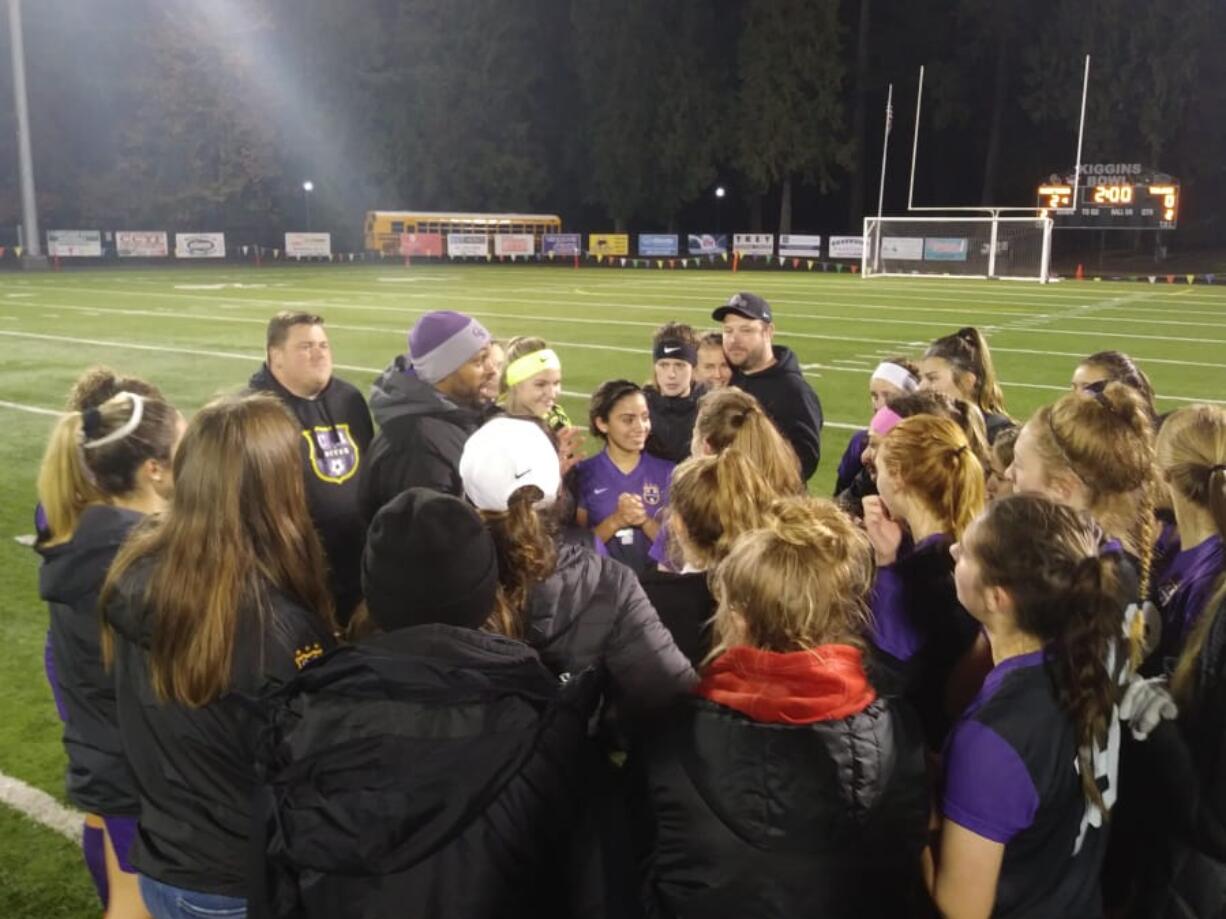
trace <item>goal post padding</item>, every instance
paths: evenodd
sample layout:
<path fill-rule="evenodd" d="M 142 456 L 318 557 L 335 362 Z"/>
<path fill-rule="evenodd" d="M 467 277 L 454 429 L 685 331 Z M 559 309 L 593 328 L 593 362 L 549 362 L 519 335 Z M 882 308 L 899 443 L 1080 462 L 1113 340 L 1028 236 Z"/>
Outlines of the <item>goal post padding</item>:
<path fill-rule="evenodd" d="M 869 217 L 864 220 L 863 277 L 896 276 L 923 276 L 1012 279 L 1047 281 L 1053 220 L 1049 217 L 935 217 Z"/>

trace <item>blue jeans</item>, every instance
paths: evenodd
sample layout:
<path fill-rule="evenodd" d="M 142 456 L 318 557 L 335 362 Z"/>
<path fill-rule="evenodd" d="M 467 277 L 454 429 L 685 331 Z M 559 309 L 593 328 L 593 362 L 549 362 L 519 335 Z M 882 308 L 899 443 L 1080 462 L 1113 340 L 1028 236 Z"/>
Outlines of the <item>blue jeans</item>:
<path fill-rule="evenodd" d="M 247 904 L 245 899 L 221 895 L 202 893 L 174 887 L 155 880 L 142 874 L 139 879 L 140 890 L 146 906 L 154 919 L 247 919 Z"/>

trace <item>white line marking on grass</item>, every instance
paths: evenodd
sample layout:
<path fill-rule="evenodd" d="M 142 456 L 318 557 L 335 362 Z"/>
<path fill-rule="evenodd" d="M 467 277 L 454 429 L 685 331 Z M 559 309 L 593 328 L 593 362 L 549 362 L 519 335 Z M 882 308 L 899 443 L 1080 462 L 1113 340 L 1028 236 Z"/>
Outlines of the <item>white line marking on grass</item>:
<path fill-rule="evenodd" d="M 42 826 L 58 833 L 71 841 L 79 842 L 81 838 L 84 815 L 62 804 L 49 794 L 13 777 L 0 772 L 0 801 Z"/>
<path fill-rule="evenodd" d="M 35 414 L 59 417 L 63 412 L 56 410 L 7 401 L 0 400 L 0 408 L 5 408 Z"/>

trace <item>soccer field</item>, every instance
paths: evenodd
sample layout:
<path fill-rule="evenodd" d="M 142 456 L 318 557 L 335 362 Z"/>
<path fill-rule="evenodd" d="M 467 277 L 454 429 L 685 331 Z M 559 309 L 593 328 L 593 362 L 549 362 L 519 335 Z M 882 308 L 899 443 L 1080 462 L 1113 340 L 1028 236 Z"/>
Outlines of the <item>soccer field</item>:
<path fill-rule="evenodd" d="M 710 311 L 736 290 L 753 290 L 772 302 L 778 342 L 795 349 L 823 403 L 826 419 L 821 467 L 810 486 L 815 493 L 829 494 L 837 462 L 851 433 L 868 421 L 867 376 L 882 355 L 918 355 L 928 341 L 964 325 L 977 325 L 988 334 L 1011 414 L 1020 419 L 1066 390 L 1078 358 L 1110 347 L 1130 353 L 1153 379 L 1162 411 L 1197 401 L 1226 401 L 1226 287 L 1157 284 L 1061 283 L 1048 285 L 928 279 L 864 279 L 845 274 L 564 268 L 558 266 L 348 266 L 74 271 L 42 275 L 0 274 L 0 416 L 8 433 L 0 443 L 0 457 L 12 474 L 0 484 L 0 683 L 0 772 L 63 799 L 63 760 L 54 708 L 41 668 L 47 612 L 37 598 L 37 556 L 16 539 L 31 532 L 37 468 L 47 433 L 73 379 L 89 364 L 103 363 L 154 382 L 188 415 L 217 393 L 241 387 L 263 358 L 264 325 L 273 311 L 302 307 L 325 315 L 338 373 L 363 389 L 405 344 L 405 331 L 422 312 L 446 307 L 475 315 L 499 338 L 531 333 L 548 339 L 562 357 L 566 408 L 577 423 L 585 423 L 587 396 L 600 381 L 618 376 L 645 381 L 649 373 L 652 329 L 670 318 L 711 329 Z M 92 892 L 75 851 L 63 838 L 0 806 L 0 917 L 74 917 L 96 913 Z"/>

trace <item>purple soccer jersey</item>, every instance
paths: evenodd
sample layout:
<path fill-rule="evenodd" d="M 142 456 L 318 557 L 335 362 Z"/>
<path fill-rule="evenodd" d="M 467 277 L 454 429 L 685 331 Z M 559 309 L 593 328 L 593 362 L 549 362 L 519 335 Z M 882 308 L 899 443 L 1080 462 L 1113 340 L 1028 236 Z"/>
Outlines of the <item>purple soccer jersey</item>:
<path fill-rule="evenodd" d="M 1161 653 L 1171 667 L 1180 653 L 1190 631 L 1198 619 L 1226 567 L 1226 547 L 1218 534 L 1191 548 L 1175 552 L 1163 570 L 1154 578 L 1153 599 L 1160 612 L 1162 620 Z"/>
<path fill-rule="evenodd" d="M 638 465 L 628 474 L 622 472 L 609 457 L 606 450 L 576 465 L 576 473 L 578 506 L 586 510 L 590 527 L 594 527 L 616 511 L 620 495 L 625 493 L 640 496 L 648 516 L 654 520 L 667 503 L 670 479 L 675 464 L 646 453 L 641 454 Z M 638 573 L 642 573 L 650 563 L 651 542 L 641 528 L 634 527 L 620 531 L 604 545 L 609 555 L 627 564 Z"/>
<path fill-rule="evenodd" d="M 934 534 L 909 547 L 904 544 L 899 549 L 899 556 L 895 563 L 880 567 L 877 571 L 871 595 L 872 625 L 872 641 L 879 648 L 901 661 L 908 661 L 921 649 L 925 639 L 921 624 L 915 621 L 909 610 L 908 598 L 908 585 L 898 566 L 898 562 L 917 552 L 931 551 L 946 538 L 941 534 Z"/>

